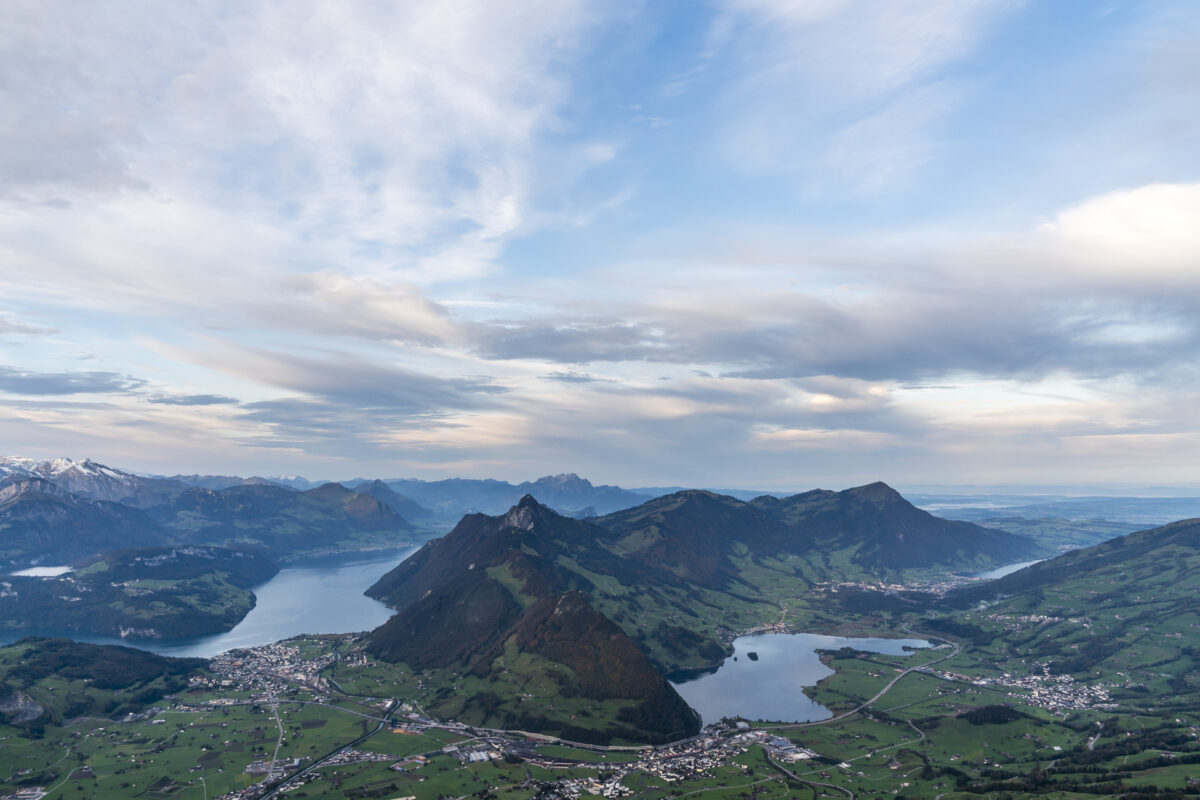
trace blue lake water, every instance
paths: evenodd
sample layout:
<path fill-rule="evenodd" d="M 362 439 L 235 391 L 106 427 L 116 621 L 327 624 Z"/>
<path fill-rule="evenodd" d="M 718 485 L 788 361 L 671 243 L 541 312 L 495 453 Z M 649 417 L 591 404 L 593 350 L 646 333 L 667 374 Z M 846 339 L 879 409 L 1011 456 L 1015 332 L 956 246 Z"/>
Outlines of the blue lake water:
<path fill-rule="evenodd" d="M 832 716 L 831 712 L 805 695 L 803 689 L 834 673 L 822 663 L 815 650 L 847 647 L 881 654 L 908 655 L 904 648 L 923 648 L 931 646 L 928 641 L 916 639 L 852 638 L 803 633 L 799 634 L 762 634 L 737 638 L 733 643 L 735 652 L 714 672 L 696 678 L 673 680 L 673 685 L 686 702 L 699 712 L 705 724 L 727 717 L 792 722 L 816 721 Z M 748 656 L 751 651 L 758 655 L 757 662 Z"/>
<path fill-rule="evenodd" d="M 382 603 L 364 596 L 362 592 L 417 549 L 411 547 L 394 551 L 348 554 L 289 564 L 271 579 L 253 589 L 257 599 L 256 605 L 236 627 L 225 633 L 188 639 L 137 641 L 52 630 L 34 630 L 0 633 L 0 645 L 26 636 L 62 636 L 90 643 L 127 645 L 166 655 L 209 657 L 230 649 L 261 645 L 306 633 L 341 633 L 370 630 L 383 623 L 394 612 Z"/>
<path fill-rule="evenodd" d="M 1024 568 L 1040 562 L 1043 559 L 1012 563 L 986 571 L 978 573 L 972 577 L 988 580 L 992 580 L 1000 578 Z"/>

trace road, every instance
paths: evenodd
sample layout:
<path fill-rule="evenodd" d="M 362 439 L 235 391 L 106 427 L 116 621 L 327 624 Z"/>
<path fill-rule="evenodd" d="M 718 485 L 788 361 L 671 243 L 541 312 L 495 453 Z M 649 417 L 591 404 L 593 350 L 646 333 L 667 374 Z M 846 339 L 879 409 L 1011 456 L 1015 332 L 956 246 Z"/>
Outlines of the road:
<path fill-rule="evenodd" d="M 295 778 L 300 777 L 321 766 L 343 750 L 353 747 L 380 732 L 386 724 L 386 719 L 379 722 L 375 729 L 364 734 L 351 742 L 343 744 L 294 773 L 287 776 L 264 794 L 260 796 L 260 800 L 277 797 L 283 784 Z M 397 705 L 399 701 L 393 701 L 386 712 L 389 716 Z"/>
<path fill-rule="evenodd" d="M 948 644 L 952 647 L 952 652 L 936 660 L 902 670 L 875 695 L 855 708 L 823 720 L 798 723 L 788 723 L 764 726 L 762 727 L 779 730 L 801 728 L 827 724 L 845 719 L 864 710 L 879 700 L 898 683 L 901 679 L 914 672 L 922 671 L 931 666 L 956 656 L 960 652 L 961 646 L 954 642 L 910 630 L 909 632 L 933 640 L 941 641 Z"/>

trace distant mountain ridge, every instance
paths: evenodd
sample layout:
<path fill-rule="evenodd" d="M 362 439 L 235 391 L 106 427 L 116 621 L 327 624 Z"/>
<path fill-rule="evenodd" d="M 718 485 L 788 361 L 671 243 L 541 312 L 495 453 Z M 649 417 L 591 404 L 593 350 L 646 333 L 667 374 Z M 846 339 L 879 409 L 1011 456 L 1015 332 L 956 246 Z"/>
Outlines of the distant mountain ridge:
<path fill-rule="evenodd" d="M 9 456 L 0 458 L 0 481 L 23 478 L 41 478 L 84 498 L 141 506 L 157 502 L 162 496 L 185 488 L 182 484 L 171 480 L 143 477 L 86 459 L 80 461 L 64 458 L 40 462 L 28 458 Z"/>
<path fill-rule="evenodd" d="M 0 570 L 45 563 L 69 563 L 119 548 L 198 544 L 260 545 L 270 550 L 273 557 L 284 559 L 297 554 L 398 546 L 411 542 L 416 528 L 384 500 L 329 483 L 303 492 L 290 489 L 259 479 L 248 479 L 227 487 L 224 480 L 216 480 L 217 489 L 191 487 L 178 480 L 142 477 L 87 460 L 60 459 L 42 462 L 16 457 L 0 458 Z"/>
<path fill-rule="evenodd" d="M 540 502 L 569 515 L 589 509 L 600 515 L 640 504 L 651 497 L 611 485 L 596 485 L 573 473 L 562 473 L 516 484 L 492 479 L 468 479 L 456 478 L 430 482 L 416 479 L 391 479 L 383 481 L 388 487 L 442 516 L 456 519 L 467 513 L 500 514 L 520 501 L 524 495 L 532 495 Z"/>

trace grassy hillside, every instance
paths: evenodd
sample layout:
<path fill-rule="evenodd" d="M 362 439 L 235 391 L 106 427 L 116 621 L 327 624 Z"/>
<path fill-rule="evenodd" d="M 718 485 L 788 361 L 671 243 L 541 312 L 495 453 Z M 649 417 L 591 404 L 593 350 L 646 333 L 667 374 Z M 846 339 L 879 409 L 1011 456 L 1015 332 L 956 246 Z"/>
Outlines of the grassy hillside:
<path fill-rule="evenodd" d="M 0 719 L 29 735 L 38 736 L 48 724 L 59 723 L 68 718 L 86 715 L 116 716 L 138 712 L 169 694 L 186 688 L 189 676 L 206 666 L 204 660 L 168 658 L 130 648 L 82 644 L 63 639 L 37 639 L 29 638 L 0 649 Z"/>

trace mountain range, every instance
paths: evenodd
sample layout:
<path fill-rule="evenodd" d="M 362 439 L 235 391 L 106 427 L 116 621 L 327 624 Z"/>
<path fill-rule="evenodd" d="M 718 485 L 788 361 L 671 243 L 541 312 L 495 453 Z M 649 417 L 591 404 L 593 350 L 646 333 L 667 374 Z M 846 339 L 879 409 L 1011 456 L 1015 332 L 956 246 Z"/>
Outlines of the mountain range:
<path fill-rule="evenodd" d="M 178 481 L 138 476 L 89 461 L 75 462 L 64 459 L 40 463 L 12 457 L 0 460 L 0 572 L 34 564 L 72 563 L 119 548 L 202 544 L 264 547 L 275 560 L 306 554 L 365 548 L 398 547 L 426 536 L 386 502 L 364 492 L 356 492 L 338 484 L 326 484 L 303 492 L 253 480 L 216 490 L 188 486 Z"/>
<path fill-rule="evenodd" d="M 419 670 L 461 671 L 483 682 L 487 704 L 466 707 L 453 692 L 436 701 L 435 712 L 483 724 L 520 728 L 526 712 L 519 688 L 534 682 L 559 686 L 552 708 L 573 709 L 566 700 L 579 695 L 618 705 L 605 721 L 593 719 L 591 732 L 542 708 L 537 729 L 578 737 L 660 741 L 695 727 L 661 674 L 676 669 L 710 666 L 722 660 L 733 632 L 779 619 L 781 610 L 803 616 L 809 591 L 821 582 L 897 577 L 912 569 L 979 567 L 1023 558 L 1041 552 L 1033 540 L 965 523 L 944 521 L 915 508 L 883 483 L 838 492 L 816 491 L 788 498 L 761 498 L 748 502 L 704 491 L 684 491 L 595 519 L 579 520 L 560 515 L 528 494 L 503 515 L 468 514 L 448 536 L 429 542 L 366 591 L 399 611 L 371 635 L 369 649 L 377 657 Z M 600 657 L 609 651 L 625 653 L 619 660 Z"/>

